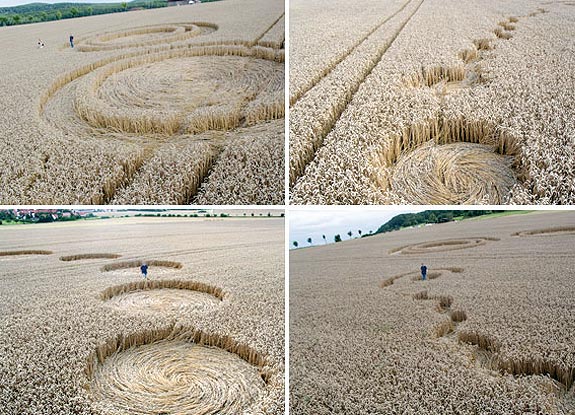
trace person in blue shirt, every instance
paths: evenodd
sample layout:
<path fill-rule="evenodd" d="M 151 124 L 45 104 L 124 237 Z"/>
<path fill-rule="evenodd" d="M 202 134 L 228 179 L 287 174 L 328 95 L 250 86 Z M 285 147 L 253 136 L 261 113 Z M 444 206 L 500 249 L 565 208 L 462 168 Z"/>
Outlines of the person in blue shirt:
<path fill-rule="evenodd" d="M 148 265 L 144 263 L 140 267 L 141 272 L 144 278 L 147 279 L 147 275 Z"/>
<path fill-rule="evenodd" d="M 74 36 L 72 35 L 70 35 L 69 38 L 71 48 L 74 48 Z"/>
<path fill-rule="evenodd" d="M 427 271 L 427 267 L 422 263 L 420 268 L 421 272 L 422 280 L 426 280 Z"/>

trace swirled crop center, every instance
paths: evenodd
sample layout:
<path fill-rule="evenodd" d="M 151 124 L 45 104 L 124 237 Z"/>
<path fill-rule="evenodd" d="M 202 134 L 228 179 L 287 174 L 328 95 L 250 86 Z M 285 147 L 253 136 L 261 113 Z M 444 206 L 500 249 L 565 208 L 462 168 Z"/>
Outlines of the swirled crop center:
<path fill-rule="evenodd" d="M 196 56 L 168 59 L 139 65 L 123 70 L 120 65 L 97 76 L 95 80 L 87 85 L 90 89 L 81 88 L 77 97 L 77 107 L 82 117 L 94 127 L 116 128 L 126 132 L 141 133 L 197 133 L 212 129 L 227 130 L 237 127 L 242 118 L 258 119 L 258 108 L 248 105 L 259 96 L 261 100 L 281 93 L 281 64 L 273 61 L 239 56 Z M 264 113 L 262 120 L 269 118 Z"/>
<path fill-rule="evenodd" d="M 208 347 L 184 341 L 164 340 L 153 343 L 133 347 L 111 355 L 101 364 L 96 367 L 89 389 L 95 407 L 107 414 L 121 414 L 156 415 L 161 414 L 180 415 L 209 414 L 234 415 L 239 414 L 265 392 L 265 383 L 255 367 L 237 355 L 216 347 Z"/>
<path fill-rule="evenodd" d="M 494 204 L 501 204 L 517 182 L 515 173 L 511 166 L 513 161 L 511 157 L 507 157 L 496 153 L 488 146 L 470 143 L 455 143 L 440 145 L 429 143 L 399 158 L 390 180 L 390 186 L 397 196 L 405 200 L 409 200 L 414 203 L 449 204 L 471 204 L 479 201 Z"/>
<path fill-rule="evenodd" d="M 189 312 L 193 310 L 209 310 L 215 308 L 221 301 L 209 294 L 200 292 L 178 289 L 160 289 L 156 290 L 139 291 L 122 294 L 114 297 L 107 301 L 106 305 L 115 309 L 133 312 L 159 312 L 172 311 Z"/>
<path fill-rule="evenodd" d="M 164 52 L 134 56 L 96 65 L 95 69 L 85 68 L 69 76 L 53 86 L 54 93 L 46 95 L 44 114 L 49 123 L 68 134 L 90 137 L 101 136 L 143 141 L 147 138 L 159 139 L 173 136 L 184 138 L 210 130 L 232 130 L 240 126 L 250 126 L 268 120 L 284 117 L 283 97 L 284 73 L 283 64 L 272 57 L 256 57 L 251 50 L 241 47 L 215 47 L 180 49 Z"/>

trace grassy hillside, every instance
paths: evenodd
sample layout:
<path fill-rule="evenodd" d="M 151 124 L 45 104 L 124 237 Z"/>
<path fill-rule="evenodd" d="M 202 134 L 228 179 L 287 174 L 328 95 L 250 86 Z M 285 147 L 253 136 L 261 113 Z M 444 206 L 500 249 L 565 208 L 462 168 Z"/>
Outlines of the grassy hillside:
<path fill-rule="evenodd" d="M 489 216 L 502 216 L 511 214 L 526 213 L 530 211 L 491 210 L 431 210 L 418 213 L 401 214 L 393 218 L 383 225 L 379 227 L 375 234 L 383 233 L 392 231 L 407 227 L 431 223 L 440 223 L 458 220 Z"/>

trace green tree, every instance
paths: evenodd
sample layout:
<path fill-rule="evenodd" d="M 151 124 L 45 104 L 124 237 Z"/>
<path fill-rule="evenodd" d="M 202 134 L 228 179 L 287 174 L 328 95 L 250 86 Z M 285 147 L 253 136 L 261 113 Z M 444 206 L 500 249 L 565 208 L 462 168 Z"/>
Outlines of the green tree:
<path fill-rule="evenodd" d="M 86 10 L 88 15 L 92 15 L 93 13 L 93 7 L 89 6 Z"/>
<path fill-rule="evenodd" d="M 334 240 L 337 244 L 337 242 L 341 242 L 342 240 L 341 241 L 341 236 L 338 234 L 334 236 Z"/>
<path fill-rule="evenodd" d="M 128 6 L 126 2 L 122 2 L 121 5 L 124 11 L 127 10 L 127 9 Z"/>
<path fill-rule="evenodd" d="M 73 7 L 69 9 L 69 12 L 72 17 L 77 17 L 79 14 L 79 10 L 75 7 Z"/>
<path fill-rule="evenodd" d="M 8 24 L 8 20 L 10 20 L 5 16 L 0 16 L 0 26 L 6 26 Z"/>
<path fill-rule="evenodd" d="M 351 238 L 353 234 L 351 230 L 347 233 L 349 237 L 351 240 Z"/>
<path fill-rule="evenodd" d="M 296 249 L 298 246 L 298 242 L 297 241 L 293 241 L 293 245 Z"/>
<path fill-rule="evenodd" d="M 60 12 L 59 10 L 55 12 L 55 16 L 57 20 L 58 20 L 62 19 L 62 15 L 61 10 Z"/>
<path fill-rule="evenodd" d="M 14 23 L 15 24 L 19 24 L 21 20 L 21 16 L 17 14 L 16 14 L 12 16 L 12 20 Z"/>

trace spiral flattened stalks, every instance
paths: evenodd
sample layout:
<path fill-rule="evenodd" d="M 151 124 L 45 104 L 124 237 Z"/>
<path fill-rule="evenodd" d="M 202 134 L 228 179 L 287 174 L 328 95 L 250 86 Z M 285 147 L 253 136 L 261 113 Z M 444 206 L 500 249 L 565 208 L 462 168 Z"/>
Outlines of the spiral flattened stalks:
<path fill-rule="evenodd" d="M 269 119 L 283 117 L 283 65 L 273 60 L 252 57 L 252 52 L 244 47 L 208 47 L 177 50 L 133 57 L 115 62 L 97 69 L 79 81 L 75 92 L 74 109 L 80 118 L 96 129 L 105 129 L 127 133 L 173 135 L 177 133 L 197 134 L 209 130 L 230 130 L 236 128 L 245 117 L 251 125 Z"/>
<path fill-rule="evenodd" d="M 224 414 L 235 415 L 241 413 L 246 407 L 265 394 L 265 383 L 255 367 L 234 354 L 216 347 L 208 347 L 184 341 L 163 340 L 153 343 L 133 347 L 111 355 L 101 364 L 97 366 L 90 384 L 90 392 L 95 407 L 108 414 L 117 413 L 126 413 L 142 415 L 155 415 L 163 413 L 175 415 L 206 414 Z"/>
<path fill-rule="evenodd" d="M 132 312 L 169 312 L 176 311 L 180 312 L 201 311 L 208 311 L 214 309 L 222 300 L 225 294 L 221 288 L 200 282 L 184 280 L 146 280 L 110 287 L 103 291 L 100 296 L 107 306 L 120 310 Z"/>
<path fill-rule="evenodd" d="M 495 204 L 502 204 L 506 202 L 513 187 L 517 182 L 515 173 L 511 166 L 513 159 L 496 153 L 488 146 L 469 143 L 455 143 L 443 145 L 436 145 L 431 142 L 400 158 L 393 171 L 390 181 L 391 191 L 400 198 L 415 204 L 476 204 L 480 203 Z"/>
<path fill-rule="evenodd" d="M 266 121 L 283 118 L 284 51 L 257 43 L 258 39 L 277 39 L 284 22 L 280 16 L 251 42 L 244 40 L 211 40 L 192 43 L 185 41 L 188 37 L 216 30 L 218 26 L 208 23 L 175 23 L 137 28 L 122 32 L 114 32 L 87 39 L 78 39 L 79 49 L 92 50 L 126 49 L 123 53 L 102 59 L 59 77 L 40 98 L 39 114 L 50 126 L 68 136 L 76 137 L 99 148 L 114 149 L 119 143 L 123 153 L 111 151 L 112 162 L 99 164 L 109 168 L 92 180 L 97 187 L 83 203 L 114 204 L 189 204 L 197 194 L 199 188 L 211 173 L 213 165 L 228 144 L 225 139 L 234 134 L 237 128 L 258 126 Z M 283 153 L 269 163 L 273 168 L 264 171 L 263 181 L 272 181 L 271 173 L 282 172 Z M 257 203 L 283 199 L 283 178 L 280 190 L 272 194 L 261 192 Z M 241 193 L 238 188 L 233 195 Z"/>
<path fill-rule="evenodd" d="M 206 293 L 183 289 L 164 289 L 160 289 L 130 292 L 115 296 L 105 302 L 106 306 L 113 308 L 119 311 L 125 311 L 137 313 L 143 312 L 171 312 L 175 311 L 182 312 L 189 312 L 198 310 L 203 311 L 208 311 L 214 309 L 221 302 L 215 297 Z"/>
<path fill-rule="evenodd" d="M 200 22 L 196 23 L 178 23 L 166 25 L 155 25 L 145 26 L 123 31 L 113 32 L 106 33 L 85 38 L 77 42 L 76 50 L 82 52 L 87 52 L 142 47 L 187 40 L 197 36 L 210 34 L 218 29 L 217 25 L 211 23 Z"/>

